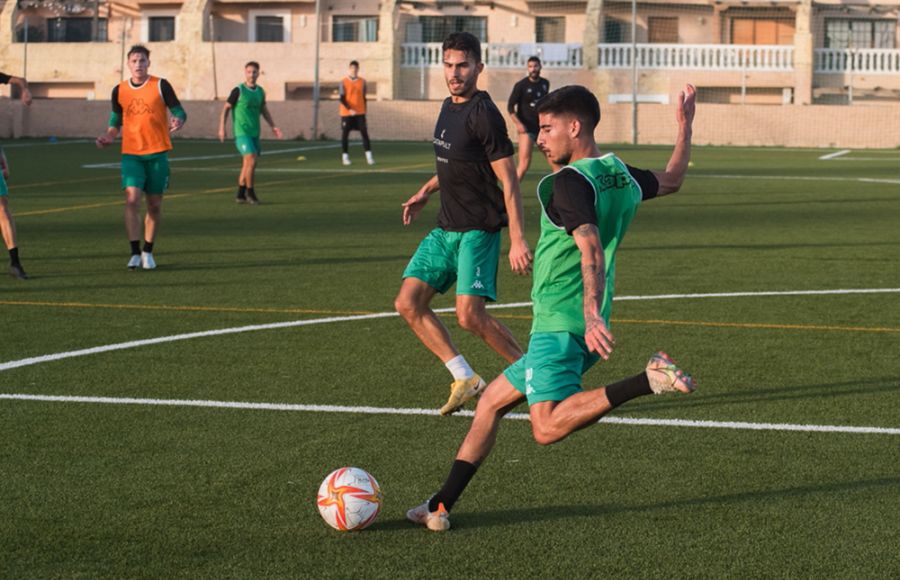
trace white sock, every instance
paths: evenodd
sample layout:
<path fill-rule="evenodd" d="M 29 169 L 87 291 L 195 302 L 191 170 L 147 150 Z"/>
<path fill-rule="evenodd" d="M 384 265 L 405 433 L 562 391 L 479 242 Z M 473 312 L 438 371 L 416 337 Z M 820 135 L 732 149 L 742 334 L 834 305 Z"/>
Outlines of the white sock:
<path fill-rule="evenodd" d="M 463 355 L 460 354 L 445 363 L 445 365 L 452 375 L 455 380 L 466 379 L 471 378 L 475 374 L 473 370 L 465 359 Z"/>
<path fill-rule="evenodd" d="M 365 151 L 365 155 L 368 162 L 372 162 L 373 160 L 373 156 L 371 151 Z"/>
<path fill-rule="evenodd" d="M 349 159 L 349 154 L 347 153 L 343 153 L 342 156 L 342 160 L 344 161 L 348 161 Z"/>

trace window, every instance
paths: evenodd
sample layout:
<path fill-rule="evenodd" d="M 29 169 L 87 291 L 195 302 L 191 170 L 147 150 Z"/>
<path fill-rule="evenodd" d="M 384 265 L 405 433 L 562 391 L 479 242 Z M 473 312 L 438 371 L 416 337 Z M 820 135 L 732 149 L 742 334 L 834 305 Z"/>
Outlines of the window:
<path fill-rule="evenodd" d="M 90 17 L 74 17 L 72 18 L 53 18 L 47 19 L 47 38 L 48 42 L 89 42 L 93 41 L 92 34 L 92 30 L 94 19 Z M 107 18 L 99 18 L 97 21 L 97 41 L 107 42 Z"/>
<path fill-rule="evenodd" d="M 620 20 L 607 17 L 604 21 L 604 42 L 609 43 L 621 43 L 626 42 L 626 32 L 629 28 L 630 24 Z"/>
<path fill-rule="evenodd" d="M 895 48 L 896 22 L 892 21 L 833 19 L 827 19 L 826 24 L 825 48 L 845 49 L 850 48 Z"/>
<path fill-rule="evenodd" d="M 648 17 L 648 39 L 650 43 L 665 43 L 669 44 L 678 43 L 678 17 Z"/>
<path fill-rule="evenodd" d="M 378 16 L 334 16 L 332 20 L 332 42 L 377 42 L 378 22 Z"/>
<path fill-rule="evenodd" d="M 565 17 L 536 17 L 535 22 L 535 41 L 538 43 L 565 43 Z"/>
<path fill-rule="evenodd" d="M 463 31 L 473 33 L 482 43 L 487 41 L 486 17 L 464 16 L 424 16 L 419 18 L 422 26 L 422 42 L 431 43 L 442 42 L 449 33 Z"/>
<path fill-rule="evenodd" d="M 175 16 L 150 16 L 148 19 L 148 29 L 147 40 L 151 42 L 166 42 L 175 40 Z"/>
<path fill-rule="evenodd" d="M 793 44 L 795 29 L 795 21 L 788 19 L 764 19 L 736 18 L 732 20 L 731 39 L 731 44 L 764 45 L 789 45 Z"/>
<path fill-rule="evenodd" d="M 249 32 L 248 34 L 250 42 L 291 42 L 291 14 L 288 12 L 268 10 L 249 10 Z"/>

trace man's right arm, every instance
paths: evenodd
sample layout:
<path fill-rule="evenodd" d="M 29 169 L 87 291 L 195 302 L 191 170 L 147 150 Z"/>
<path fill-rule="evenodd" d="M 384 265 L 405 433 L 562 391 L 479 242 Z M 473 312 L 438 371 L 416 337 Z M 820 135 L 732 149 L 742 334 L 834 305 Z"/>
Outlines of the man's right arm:
<path fill-rule="evenodd" d="M 521 84 L 517 82 L 510 95 L 508 102 L 508 112 L 512 121 L 516 125 L 517 129 L 521 134 L 527 131 L 524 124 L 517 114 L 517 109 L 521 94 Z"/>
<path fill-rule="evenodd" d="M 106 132 L 100 135 L 95 141 L 97 147 L 102 148 L 112 144 L 119 133 L 122 124 L 123 110 L 118 100 L 119 87 L 117 86 L 112 90 L 111 97 L 111 103 L 112 111 L 111 111 Z"/>
<path fill-rule="evenodd" d="M 17 77 L 12 75 L 8 75 L 4 73 L 0 73 L 0 84 L 10 84 L 18 87 L 20 92 L 20 100 L 28 107 L 32 101 L 32 96 L 29 89 L 28 84 L 26 79 L 22 77 Z"/>
<path fill-rule="evenodd" d="M 678 123 L 678 133 L 674 149 L 666 168 L 664 172 L 653 171 L 659 183 L 658 197 L 677 192 L 683 183 L 690 159 L 691 149 L 692 127 L 695 111 L 696 89 L 689 83 L 679 95 L 676 111 L 676 119 Z"/>

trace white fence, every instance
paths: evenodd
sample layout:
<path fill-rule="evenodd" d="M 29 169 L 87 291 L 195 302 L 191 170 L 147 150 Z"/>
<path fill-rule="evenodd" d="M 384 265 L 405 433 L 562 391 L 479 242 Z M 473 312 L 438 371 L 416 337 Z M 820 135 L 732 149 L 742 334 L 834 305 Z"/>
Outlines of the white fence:
<path fill-rule="evenodd" d="M 636 44 L 637 66 L 643 69 L 669 69 L 786 71 L 793 70 L 793 47 L 777 45 L 717 45 L 649 44 Z M 532 43 L 528 44 L 506 44 L 486 43 L 482 45 L 484 64 L 497 68 L 525 68 L 528 57 L 535 55 L 540 56 L 544 66 L 551 68 L 579 68 L 583 66 L 583 52 L 581 44 Z M 410 43 L 401 45 L 401 67 L 423 67 L 440 66 L 442 60 L 441 43 Z M 631 68 L 634 50 L 630 44 L 598 44 L 598 63 L 601 68 Z"/>
<path fill-rule="evenodd" d="M 580 68 L 582 64 L 582 44 L 542 43 L 484 43 L 482 47 L 482 59 L 487 66 L 497 68 L 526 68 L 527 60 L 532 56 L 540 56 L 543 65 L 552 68 Z M 442 43 L 406 43 L 401 46 L 401 67 L 423 67 L 440 66 L 442 62 Z"/>
<path fill-rule="evenodd" d="M 854 72 L 873 74 L 900 74 L 900 49 L 815 49 L 814 68 L 815 73 L 836 74 Z"/>

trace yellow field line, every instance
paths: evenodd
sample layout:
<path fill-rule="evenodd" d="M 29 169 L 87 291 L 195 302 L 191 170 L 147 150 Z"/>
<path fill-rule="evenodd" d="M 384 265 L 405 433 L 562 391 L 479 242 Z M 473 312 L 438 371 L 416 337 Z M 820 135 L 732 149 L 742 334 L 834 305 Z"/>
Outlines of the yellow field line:
<path fill-rule="evenodd" d="M 83 308 L 159 311 L 179 311 L 247 313 L 339 315 L 362 315 L 377 314 L 372 311 L 346 310 L 331 310 L 292 308 L 267 308 L 221 307 L 121 304 L 64 302 L 0 300 L 0 305 L 21 306 L 38 306 L 64 308 Z M 610 322 L 621 324 L 674 326 L 688 326 L 718 328 L 823 331 L 840 332 L 891 333 L 900 333 L 900 328 L 785 324 L 716 322 L 646 319 L 614 319 Z M 531 320 L 531 315 L 492 314 L 495 318 L 504 319 Z M 442 316 L 451 317 L 453 313 L 438 313 Z"/>
<path fill-rule="evenodd" d="M 357 315 L 374 314 L 369 311 L 353 311 L 327 310 L 292 308 L 261 308 L 227 307 L 182 306 L 164 305 L 116 304 L 94 303 L 64 302 L 20 301 L 0 300 L 0 305 L 29 306 L 39 306 L 65 308 L 121 309 L 126 310 L 171 311 L 220 312 L 243 313 L 307 314 L 326 315 Z"/>
<path fill-rule="evenodd" d="M 49 186 L 60 185 L 64 185 L 72 183 L 78 183 L 96 181 L 108 180 L 111 178 L 107 175 L 103 176 L 90 178 L 74 179 L 53 181 L 34 183 L 30 183 L 22 185 L 13 185 L 11 189 L 16 190 L 28 188 Z"/>

